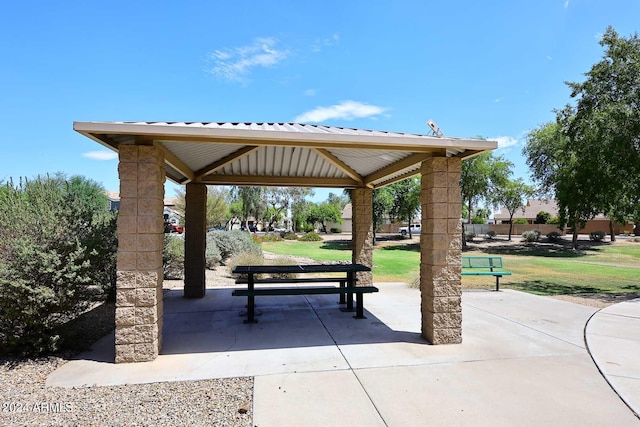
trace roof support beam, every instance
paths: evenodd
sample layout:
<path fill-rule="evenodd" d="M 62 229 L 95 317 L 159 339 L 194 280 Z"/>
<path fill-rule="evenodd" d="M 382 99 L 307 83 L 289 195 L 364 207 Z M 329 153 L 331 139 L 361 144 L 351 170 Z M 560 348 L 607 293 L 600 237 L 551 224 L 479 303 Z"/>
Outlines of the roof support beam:
<path fill-rule="evenodd" d="M 382 180 L 386 183 L 385 178 L 395 174 L 402 170 L 413 166 L 422 162 L 432 155 L 429 153 L 419 153 L 415 154 L 412 154 L 400 160 L 377 171 L 365 177 L 364 178 L 366 184 L 371 186 L 374 182 Z M 397 182 L 395 178 L 392 182 Z M 418 172 L 412 172 L 413 175 Z"/>
<path fill-rule="evenodd" d="M 181 160 L 172 152 L 165 147 L 161 144 L 157 142 L 153 142 L 153 145 L 158 148 L 164 153 L 165 161 L 167 163 L 176 170 L 185 176 L 187 180 L 181 183 L 185 184 L 194 181 L 196 177 L 193 171 Z"/>
<path fill-rule="evenodd" d="M 420 174 L 420 169 L 408 172 L 407 172 L 396 177 L 381 182 L 374 187 L 376 188 L 380 188 L 406 179 L 416 175 Z"/>
<path fill-rule="evenodd" d="M 258 146 L 246 146 L 214 162 L 195 172 L 196 180 L 200 180 L 205 176 L 212 173 L 230 163 L 243 157 L 248 155 L 253 152 L 259 148 Z"/>
<path fill-rule="evenodd" d="M 370 186 L 365 184 L 363 177 L 359 174 L 353 169 L 327 150 L 322 148 L 314 148 L 313 150 L 323 157 L 354 180 L 359 183 L 359 186 Z"/>
<path fill-rule="evenodd" d="M 220 185 L 246 185 L 287 186 L 315 187 L 336 188 L 346 188 L 361 187 L 361 184 L 349 178 L 321 178 L 309 177 L 287 176 L 254 176 L 214 174 L 203 177 L 200 182 L 205 184 Z"/>

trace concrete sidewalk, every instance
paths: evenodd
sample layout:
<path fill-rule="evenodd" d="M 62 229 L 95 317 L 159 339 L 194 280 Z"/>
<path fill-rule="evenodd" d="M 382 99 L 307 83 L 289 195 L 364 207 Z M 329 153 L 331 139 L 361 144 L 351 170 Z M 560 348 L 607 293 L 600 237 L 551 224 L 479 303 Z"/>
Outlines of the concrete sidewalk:
<path fill-rule="evenodd" d="M 245 376 L 255 376 L 253 422 L 257 426 L 317 425 L 392 426 L 422 425 L 451 426 L 487 426 L 594 425 L 639 426 L 640 421 L 611 388 L 594 363 L 585 346 L 584 327 L 597 309 L 514 291 L 473 291 L 463 293 L 463 345 L 431 346 L 420 337 L 420 292 L 403 284 L 382 283 L 378 294 L 365 295 L 366 320 L 356 320 L 337 309 L 337 296 L 295 296 L 257 299 L 262 314 L 257 324 L 245 325 L 238 313 L 247 301 L 231 295 L 231 288 L 208 289 L 204 300 L 184 300 L 181 291 L 169 291 L 165 296 L 164 337 L 163 354 L 151 363 L 113 364 L 113 335 L 100 341 L 92 351 L 62 366 L 48 377 L 47 386 L 105 385 Z M 632 362 L 637 352 L 621 356 L 629 347 L 605 343 L 608 354 L 618 355 L 621 366 Z M 591 350 L 599 346 L 591 341 L 598 333 L 594 319 L 589 324 L 588 334 Z M 640 402 L 640 389 L 629 387 L 624 400 Z M 628 308 L 640 317 L 640 303 Z M 596 338 L 625 339 L 601 334 Z"/>

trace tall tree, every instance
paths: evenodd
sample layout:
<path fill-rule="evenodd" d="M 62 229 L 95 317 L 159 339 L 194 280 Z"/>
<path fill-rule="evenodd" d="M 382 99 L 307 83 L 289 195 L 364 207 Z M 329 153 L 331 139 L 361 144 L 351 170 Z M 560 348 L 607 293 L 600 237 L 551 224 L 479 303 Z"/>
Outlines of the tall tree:
<path fill-rule="evenodd" d="M 513 216 L 518 209 L 523 209 L 528 198 L 534 194 L 534 188 L 524 183 L 521 178 L 516 180 L 507 180 L 501 183 L 501 185 L 495 187 L 492 192 L 491 199 L 495 206 L 502 206 L 506 208 L 510 215 L 509 219 L 510 223 L 508 239 L 510 242 L 513 226 Z"/>
<path fill-rule="evenodd" d="M 640 203 L 640 39 L 637 33 L 627 38 L 619 36 L 613 28 L 608 27 L 600 42 L 605 50 L 602 59 L 590 68 L 583 83 L 567 83 L 572 90 L 571 97 L 576 99 L 575 107 L 568 106 L 563 114 L 569 149 L 574 152 L 589 182 L 584 184 L 592 187 L 591 196 L 603 212 L 622 222 L 632 217 L 640 226 L 640 218 L 637 217 Z"/>
<path fill-rule="evenodd" d="M 339 205 L 327 202 L 312 205 L 307 215 L 307 221 L 320 224 L 324 233 L 326 233 L 326 223 L 329 222 L 342 223 L 342 212 Z"/>
<path fill-rule="evenodd" d="M 421 185 L 419 177 L 413 177 L 391 184 L 389 187 L 393 194 L 394 202 L 391 211 L 391 215 L 401 221 L 405 221 L 410 224 L 420 211 L 420 197 Z M 409 236 L 412 237 L 411 232 L 411 227 L 409 227 Z"/>
<path fill-rule="evenodd" d="M 373 243 L 376 244 L 376 230 L 383 224 L 385 219 L 389 217 L 391 209 L 393 208 L 394 202 L 394 197 L 392 189 L 387 186 L 386 187 L 378 188 L 373 191 Z"/>
<path fill-rule="evenodd" d="M 302 200 L 307 196 L 313 195 L 313 191 L 309 188 L 301 187 L 266 187 L 264 191 L 264 198 L 270 209 L 266 219 L 268 220 L 267 230 L 270 230 L 275 222 L 279 221 L 282 217 L 292 205 Z"/>
<path fill-rule="evenodd" d="M 481 201 L 488 201 L 492 188 L 500 185 L 507 180 L 511 172 L 512 163 L 506 160 L 502 156 L 494 157 L 491 152 L 486 152 L 465 160 L 462 163 L 461 177 L 460 182 L 462 199 L 467 208 L 468 220 L 471 221 L 474 209 Z"/>
<path fill-rule="evenodd" d="M 264 187 L 250 186 L 232 186 L 232 192 L 236 199 L 242 201 L 242 218 L 246 230 L 250 229 L 248 222 L 248 218 L 252 216 L 257 221 L 261 218 L 266 209 L 266 204 L 263 199 L 264 191 Z"/>
<path fill-rule="evenodd" d="M 544 124 L 535 129 L 528 134 L 523 150 L 527 163 L 530 168 L 534 181 L 539 185 L 539 193 L 556 199 L 559 211 L 560 227 L 571 226 L 573 234 L 572 245 L 575 250 L 577 246 L 578 230 L 590 219 L 599 213 L 597 199 L 592 193 L 594 186 L 590 185 L 590 173 L 588 168 L 584 168 L 574 151 L 569 146 L 561 120 L 567 112 L 558 112 L 558 121 Z"/>
<path fill-rule="evenodd" d="M 211 186 L 207 186 L 206 222 L 207 228 L 218 226 L 221 226 L 227 222 L 229 211 L 229 206 L 227 202 L 229 196 L 229 192 L 225 187 Z M 182 213 L 186 212 L 186 197 L 184 189 L 180 188 L 175 190 L 176 198 L 176 206 Z"/>

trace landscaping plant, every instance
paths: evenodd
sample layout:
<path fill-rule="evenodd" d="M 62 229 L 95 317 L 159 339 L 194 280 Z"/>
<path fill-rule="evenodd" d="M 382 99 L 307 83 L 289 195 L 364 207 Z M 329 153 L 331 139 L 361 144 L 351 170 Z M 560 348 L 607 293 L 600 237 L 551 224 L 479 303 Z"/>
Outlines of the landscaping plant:
<path fill-rule="evenodd" d="M 59 349 L 59 327 L 91 306 L 94 302 L 115 296 L 117 239 L 116 234 L 116 215 L 108 211 L 108 200 L 102 188 L 95 182 L 76 176 L 69 178 L 59 174 L 53 177 L 38 177 L 32 180 L 9 181 L 0 187 L 0 352 L 16 354 L 41 354 Z"/>

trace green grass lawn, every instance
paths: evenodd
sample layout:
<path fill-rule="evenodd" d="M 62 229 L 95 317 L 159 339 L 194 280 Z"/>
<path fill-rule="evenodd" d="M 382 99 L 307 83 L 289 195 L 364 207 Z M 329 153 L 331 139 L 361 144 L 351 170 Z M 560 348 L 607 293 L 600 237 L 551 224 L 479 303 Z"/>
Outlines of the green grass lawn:
<path fill-rule="evenodd" d="M 503 256 L 505 270 L 511 271 L 514 275 L 501 278 L 501 287 L 517 289 L 543 295 L 587 293 L 640 293 L 640 244 L 604 244 L 585 248 L 577 252 L 561 247 L 504 247 L 492 249 L 464 251 L 464 255 L 480 255 L 487 253 Z M 377 244 L 374 249 L 373 262 L 374 281 L 381 282 L 398 281 L 410 283 L 419 275 L 420 254 L 417 243 L 398 242 Z M 309 242 L 283 241 L 263 243 L 263 250 L 282 255 L 292 255 L 310 258 L 317 261 L 351 260 L 350 242 Z M 491 289 L 496 284 L 492 277 L 463 276 L 462 281 L 464 288 L 482 288 Z"/>

